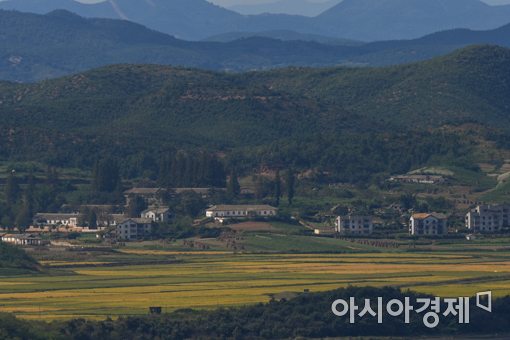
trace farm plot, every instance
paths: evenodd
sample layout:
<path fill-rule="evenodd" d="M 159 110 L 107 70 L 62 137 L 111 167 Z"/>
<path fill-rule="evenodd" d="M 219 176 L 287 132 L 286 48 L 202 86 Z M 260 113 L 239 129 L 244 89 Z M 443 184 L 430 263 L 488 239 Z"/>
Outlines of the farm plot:
<path fill-rule="evenodd" d="M 38 276 L 11 276 L 0 277 L 0 312 L 12 312 L 23 318 L 53 319 L 82 317 L 100 319 L 110 316 L 146 314 L 149 306 L 161 306 L 166 311 L 185 308 L 215 308 L 219 306 L 238 306 L 269 301 L 271 295 L 288 292 L 323 291 L 351 285 L 368 286 L 382 286 L 391 285 L 444 296 L 471 295 L 479 291 L 492 290 L 499 296 L 510 294 L 510 253 L 479 253 L 466 255 L 452 253 L 301 254 L 232 254 L 208 252 L 203 254 L 191 253 L 174 253 L 180 261 L 168 264 L 140 265 L 130 265 L 115 267 L 105 267 L 97 266 L 68 268 L 64 270 L 51 270 Z M 137 250 L 137 256 L 144 256 L 144 250 Z M 154 251 L 148 250 L 146 255 L 154 255 Z"/>

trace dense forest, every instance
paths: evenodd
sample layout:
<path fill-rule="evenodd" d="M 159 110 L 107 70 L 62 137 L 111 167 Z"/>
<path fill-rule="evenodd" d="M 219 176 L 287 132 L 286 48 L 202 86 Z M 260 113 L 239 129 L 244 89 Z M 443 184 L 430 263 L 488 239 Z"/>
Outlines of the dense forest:
<path fill-rule="evenodd" d="M 349 317 L 336 317 L 331 311 L 331 304 L 337 299 L 349 300 L 353 296 L 359 301 L 366 299 L 377 302 L 377 297 L 382 297 L 384 302 L 395 298 L 404 301 L 404 297 L 409 297 L 412 305 L 421 306 L 415 299 L 429 296 L 409 292 L 403 292 L 394 288 L 358 288 L 350 287 L 333 291 L 318 293 L 304 293 L 288 301 L 273 301 L 269 303 L 239 308 L 225 308 L 209 311 L 179 310 L 166 315 L 155 315 L 144 317 L 123 317 L 116 320 L 95 321 L 77 320 L 47 324 L 41 322 L 16 320 L 13 316 L 0 315 L 0 336 L 4 339 L 110 339 L 257 339 L 327 338 L 332 337 L 361 336 L 447 336 L 508 334 L 510 327 L 507 321 L 510 314 L 510 297 L 493 300 L 493 312 L 489 313 L 475 306 L 473 298 L 471 298 L 470 324 L 458 324 L 458 316 L 440 316 L 440 322 L 436 328 L 430 329 L 423 325 L 423 316 L 411 311 L 409 324 L 404 324 L 404 316 L 392 317 L 385 314 L 382 324 L 378 324 L 376 317 L 367 316 L 360 318 L 353 324 L 349 324 Z"/>
<path fill-rule="evenodd" d="M 73 76 L 29 85 L 0 82 L 0 159 L 12 161 L 39 161 L 50 166 L 92 169 L 99 159 L 114 159 L 123 178 L 150 177 L 165 184 L 216 186 L 224 177 L 223 173 L 235 168 L 242 173 L 261 167 L 278 168 L 314 169 L 321 181 L 365 182 L 380 174 L 401 173 L 430 163 L 471 166 L 474 152 L 491 140 L 504 147 L 508 129 L 508 111 L 510 107 L 510 50 L 497 47 L 483 46 L 468 48 L 431 61 L 397 67 L 354 69 L 345 68 L 313 69 L 294 68 L 275 71 L 232 74 L 157 66 L 118 65 L 94 70 Z M 178 162 L 186 175 L 182 178 L 160 175 L 161 169 L 172 172 Z M 193 155 L 188 161 L 181 155 Z"/>

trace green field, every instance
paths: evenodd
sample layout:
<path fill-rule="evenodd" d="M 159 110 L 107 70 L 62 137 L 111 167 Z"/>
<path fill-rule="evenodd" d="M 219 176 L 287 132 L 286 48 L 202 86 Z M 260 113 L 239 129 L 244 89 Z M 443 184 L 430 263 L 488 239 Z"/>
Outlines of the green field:
<path fill-rule="evenodd" d="M 285 292 L 322 291 L 353 285 L 385 286 L 390 285 L 446 296 L 471 295 L 479 291 L 491 290 L 498 296 L 510 294 L 510 252 L 471 252 L 467 254 L 442 252 L 432 253 L 302 254 L 235 254 L 224 252 L 186 252 L 128 249 L 114 256 L 132 258 L 168 259 L 169 263 L 135 265 L 118 263 L 114 266 L 105 266 L 105 261 L 46 261 L 47 271 L 38 275 L 0 276 L 0 312 L 12 312 L 23 318 L 53 319 L 81 317 L 99 319 L 109 316 L 146 314 L 149 306 L 162 306 L 165 311 L 186 308 L 214 308 L 220 306 L 236 306 L 269 301 L 271 295 Z"/>

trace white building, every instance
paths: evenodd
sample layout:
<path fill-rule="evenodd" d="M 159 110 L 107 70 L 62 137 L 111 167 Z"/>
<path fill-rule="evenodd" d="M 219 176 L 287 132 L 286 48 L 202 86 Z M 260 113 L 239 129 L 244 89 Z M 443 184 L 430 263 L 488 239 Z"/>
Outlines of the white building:
<path fill-rule="evenodd" d="M 410 234 L 417 236 L 428 236 L 445 235 L 448 233 L 447 222 L 447 218 L 445 215 L 437 213 L 418 213 L 412 215 L 410 219 Z"/>
<path fill-rule="evenodd" d="M 218 205 L 210 208 L 206 210 L 206 216 L 211 218 L 215 218 L 221 220 L 228 218 L 242 218 L 265 217 L 269 217 L 276 216 L 278 212 L 277 208 L 267 205 Z"/>
<path fill-rule="evenodd" d="M 121 222 L 116 225 L 116 235 L 117 239 L 122 240 L 128 241 L 135 240 L 141 240 L 150 236 L 152 229 L 152 220 L 143 218 L 128 218 Z"/>
<path fill-rule="evenodd" d="M 59 213 L 37 213 L 34 219 L 34 225 L 41 226 L 64 226 L 75 227 L 79 225 L 80 221 L 81 215 L 76 213 L 67 214 Z"/>
<path fill-rule="evenodd" d="M 49 242 L 49 241 L 44 240 L 37 236 L 30 234 L 6 234 L 1 237 L 2 242 L 3 242 L 15 245 L 26 246 L 42 246 L 50 243 Z"/>
<path fill-rule="evenodd" d="M 170 221 L 172 216 L 172 215 L 169 208 L 167 207 L 157 207 L 155 208 L 150 208 L 142 212 L 141 215 L 142 218 L 149 219 L 157 223 L 165 223 Z"/>
<path fill-rule="evenodd" d="M 510 226 L 510 205 L 480 205 L 467 213 L 465 219 L 466 227 L 471 231 L 475 233 L 496 233 L 500 231 L 504 228 Z"/>
<path fill-rule="evenodd" d="M 335 232 L 345 235 L 369 235 L 373 233 L 373 218 L 370 216 L 358 216 L 351 215 L 347 216 L 340 216 L 336 218 Z"/>

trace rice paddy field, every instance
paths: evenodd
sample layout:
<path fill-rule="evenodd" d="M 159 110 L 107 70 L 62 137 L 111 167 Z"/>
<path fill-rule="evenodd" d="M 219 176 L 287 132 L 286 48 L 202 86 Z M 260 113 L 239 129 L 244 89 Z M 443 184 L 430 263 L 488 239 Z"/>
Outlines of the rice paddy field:
<path fill-rule="evenodd" d="M 161 306 L 165 312 L 185 308 L 208 309 L 223 306 L 239 306 L 268 301 L 274 296 L 297 293 L 309 288 L 311 292 L 330 290 L 350 285 L 365 286 L 396 286 L 441 296 L 468 296 L 480 291 L 492 290 L 496 296 L 510 295 L 510 251 L 475 251 L 464 254 L 457 252 L 403 252 L 336 254 L 235 254 L 227 252 L 184 252 L 136 249 L 125 249 L 114 255 L 121 259 L 125 257 L 149 258 L 152 262 L 144 264 L 118 263 L 106 266 L 104 261 L 47 261 L 42 263 L 48 268 L 43 272 L 35 275 L 0 276 L 0 312 L 11 312 L 22 318 L 51 320 L 81 317 L 95 319 L 125 315 L 146 315 L 150 306 Z M 155 259 L 168 259 L 168 263 L 153 263 Z"/>

